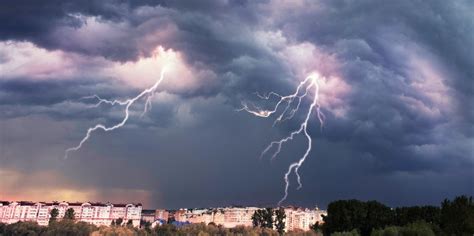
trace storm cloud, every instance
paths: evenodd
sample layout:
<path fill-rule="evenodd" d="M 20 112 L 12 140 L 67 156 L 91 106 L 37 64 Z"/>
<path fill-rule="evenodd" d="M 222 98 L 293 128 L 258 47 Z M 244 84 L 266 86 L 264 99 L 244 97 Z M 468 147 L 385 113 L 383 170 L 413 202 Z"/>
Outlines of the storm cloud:
<path fill-rule="evenodd" d="M 236 111 L 243 101 L 266 107 L 254 93 L 291 93 L 306 74 L 316 70 L 326 78 L 321 85 L 321 105 L 327 118 L 324 129 L 320 130 L 315 116 L 310 126 L 314 149 L 301 169 L 303 190 L 291 190 L 288 204 L 324 207 L 328 202 L 343 198 L 377 199 L 393 206 L 415 204 L 436 204 L 445 198 L 460 194 L 474 194 L 474 103 L 474 54 L 472 48 L 474 40 L 474 4 L 470 1 L 398 1 L 394 2 L 329 0 L 311 1 L 247 1 L 243 0 L 169 1 L 51 1 L 41 2 L 24 0 L 1 3 L 0 16 L 0 198 L 30 198 L 46 200 L 41 188 L 56 193 L 46 197 L 69 199 L 67 194 L 83 192 L 81 200 L 106 200 L 121 194 L 124 201 L 143 201 L 148 207 L 195 207 L 233 204 L 256 205 L 273 205 L 283 194 L 283 174 L 289 163 L 297 159 L 303 151 L 304 141 L 299 139 L 285 147 L 276 161 L 258 160 L 261 150 L 270 142 L 296 127 L 299 117 L 273 127 L 273 121 L 257 118 Z M 85 146 L 66 160 L 61 159 L 65 149 L 76 144 L 82 137 L 86 129 L 97 122 L 112 124 L 123 117 L 122 107 L 91 107 L 95 101 L 83 98 L 95 94 L 111 99 L 132 97 L 154 81 L 168 60 L 177 65 L 169 74 L 153 100 L 153 109 L 142 118 L 143 102 L 133 107 L 131 121 L 122 129 L 106 133 L 97 131 Z M 24 178 L 30 174 L 39 178 Z"/>

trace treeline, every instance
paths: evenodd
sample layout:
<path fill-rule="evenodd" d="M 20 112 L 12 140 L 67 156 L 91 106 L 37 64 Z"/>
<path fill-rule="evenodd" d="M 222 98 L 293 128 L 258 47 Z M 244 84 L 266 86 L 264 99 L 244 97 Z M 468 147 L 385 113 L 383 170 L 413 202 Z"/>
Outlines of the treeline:
<path fill-rule="evenodd" d="M 192 236 L 196 235 L 203 236 L 211 235 L 228 236 L 239 236 L 250 235 L 255 236 L 259 235 L 276 236 L 280 235 L 277 231 L 268 228 L 256 227 L 248 227 L 240 226 L 233 228 L 226 228 L 212 224 L 191 224 L 178 227 L 171 224 L 166 224 L 152 228 L 146 227 L 140 229 L 129 225 L 102 226 L 98 227 L 94 225 L 83 222 L 75 222 L 71 220 L 62 220 L 53 223 L 48 226 L 40 226 L 35 222 L 19 222 L 7 225 L 0 223 L 0 235 L 7 236 L 35 236 L 39 235 L 44 236 L 100 236 L 104 235 L 109 236 L 172 236 L 176 235 L 181 236 Z M 284 235 L 295 236 L 317 236 L 317 232 L 311 231 L 308 232 L 296 231 L 287 233 Z"/>
<path fill-rule="evenodd" d="M 393 235 L 474 235 L 474 203 L 472 197 L 460 196 L 451 201 L 446 199 L 441 203 L 441 207 L 433 206 L 420 206 L 391 208 L 377 201 L 341 200 L 330 203 L 327 210 L 327 216 L 323 216 L 324 223 L 320 225 L 318 224 L 312 226 L 314 231 L 321 232 L 325 235 L 360 235 L 364 236 Z"/>
<path fill-rule="evenodd" d="M 87 236 L 98 229 L 95 225 L 83 222 L 76 222 L 73 220 L 62 220 L 58 222 L 53 222 L 46 226 L 41 226 L 34 222 L 17 222 L 12 224 L 8 224 L 0 223 L 0 235 L 9 236 L 34 236 L 38 235 L 51 236 L 58 236 L 60 235 L 71 236 L 75 235 L 80 236 Z"/>

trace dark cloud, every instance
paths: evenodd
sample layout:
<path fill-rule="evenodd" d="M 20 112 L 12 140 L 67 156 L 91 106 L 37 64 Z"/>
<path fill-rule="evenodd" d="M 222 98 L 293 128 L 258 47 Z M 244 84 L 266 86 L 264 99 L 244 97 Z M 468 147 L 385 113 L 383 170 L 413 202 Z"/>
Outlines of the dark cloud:
<path fill-rule="evenodd" d="M 330 201 L 341 198 L 377 199 L 393 205 L 437 203 L 442 199 L 457 194 L 474 194 L 473 125 L 473 79 L 474 58 L 469 46 L 474 41 L 473 4 L 469 1 L 333 1 L 304 1 L 292 4 L 281 1 L 132 1 L 70 2 L 66 1 L 39 3 L 35 1 L 7 2 L 0 10 L 0 39 L 18 41 L 26 40 L 44 48 L 75 52 L 88 56 L 99 56 L 124 62 L 148 55 L 152 49 L 159 45 L 182 52 L 189 66 L 214 72 L 219 81 L 210 86 L 155 101 L 152 111 L 144 118 L 134 117 L 128 126 L 110 133 L 99 132 L 72 159 L 53 165 L 64 149 L 81 138 L 85 129 L 97 121 L 114 123 L 122 116 L 120 108 L 85 109 L 93 102 L 79 99 L 95 93 L 108 98 L 129 97 L 138 91 L 107 79 L 75 78 L 71 80 L 46 79 L 39 81 L 23 78 L 0 79 L 2 167 L 33 171 L 50 168 L 69 176 L 79 187 L 96 187 L 139 188 L 152 192 L 154 198 L 149 204 L 171 207 L 187 207 L 232 204 L 273 204 L 282 194 L 282 175 L 290 162 L 295 160 L 302 151 L 304 143 L 299 139 L 285 147 L 280 157 L 271 164 L 256 158 L 268 142 L 294 128 L 299 118 L 271 129 L 272 122 L 236 112 L 241 100 L 257 102 L 254 91 L 290 93 L 298 79 L 291 65 L 299 63 L 283 53 L 288 45 L 311 44 L 322 53 L 334 59 L 337 73 L 351 90 L 342 96 L 344 115 L 335 114 L 340 105 L 322 108 L 327 115 L 326 125 L 321 132 L 316 122 L 309 127 L 315 141 L 311 156 L 301 169 L 304 187 L 300 192 L 291 190 L 289 202 L 309 206 L 317 203 L 323 206 Z M 54 131 L 50 133 L 42 127 L 31 129 L 31 138 L 16 126 L 34 127 L 43 125 Z M 279 32 L 281 39 L 262 38 L 262 33 Z M 101 30 L 80 32 L 93 24 Z M 0 64 L 8 60 L 8 55 L 0 55 Z M 137 115 L 144 105 L 136 105 Z M 104 166 L 109 167 L 108 175 L 104 175 Z M 123 177 L 125 171 L 132 177 Z M 24 149 L 25 143 L 32 148 Z"/>
<path fill-rule="evenodd" d="M 395 46 L 411 42 L 426 48 L 439 59 L 449 72 L 449 77 L 443 82 L 455 88 L 457 93 L 452 95 L 459 96 L 461 110 L 465 110 L 466 106 L 472 108 L 472 102 L 464 102 L 474 91 L 474 86 L 472 82 L 473 74 L 474 59 L 470 50 L 466 50 L 466 46 L 471 44 L 474 39 L 474 25 L 472 21 L 472 13 L 474 6 L 471 1 L 460 1 L 455 3 L 443 1 L 400 1 L 388 3 L 369 1 L 323 1 L 314 7 L 299 14 L 282 14 L 283 17 L 277 19 L 277 25 L 299 40 L 313 42 L 317 45 L 323 45 L 331 51 L 345 50 L 342 56 L 343 60 L 359 58 L 388 70 L 398 71 L 403 60 L 399 57 L 392 58 L 389 50 Z M 349 40 L 356 40 L 371 48 L 370 57 L 355 44 L 355 48 L 348 49 L 343 43 Z M 463 113 L 472 121 L 473 116 L 472 112 Z M 382 36 L 391 34 L 388 38 Z"/>
<path fill-rule="evenodd" d="M 56 37 L 67 37 L 67 35 L 59 35 L 53 36 L 58 28 L 63 28 L 78 29 L 87 23 L 79 16 L 94 16 L 104 21 L 120 22 L 125 20 L 125 17 L 134 9 L 146 5 L 155 6 L 161 3 L 158 1 L 123 1 L 119 0 L 105 1 L 88 1 L 84 2 L 72 1 L 55 1 L 41 2 L 26 0 L 19 1 L 8 1 L 4 2 L 0 11 L 0 22 L 1 34 L 0 39 L 5 40 L 9 40 L 30 41 L 42 47 L 50 49 L 64 49 L 84 53 L 96 55 L 102 54 L 104 57 L 122 60 L 137 58 L 137 51 L 132 47 L 121 46 L 116 41 L 110 45 L 103 45 L 100 49 L 100 51 L 96 51 L 76 45 L 76 46 L 65 43 L 61 43 L 61 39 Z"/>

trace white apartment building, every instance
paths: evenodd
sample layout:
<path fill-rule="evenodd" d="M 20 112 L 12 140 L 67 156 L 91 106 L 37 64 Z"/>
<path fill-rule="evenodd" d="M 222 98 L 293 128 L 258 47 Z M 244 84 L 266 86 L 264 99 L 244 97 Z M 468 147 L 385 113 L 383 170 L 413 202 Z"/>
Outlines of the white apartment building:
<path fill-rule="evenodd" d="M 255 211 L 259 209 L 255 207 L 245 207 L 240 208 L 234 207 L 225 207 L 227 208 L 203 209 L 194 209 L 190 210 L 186 209 L 181 209 L 175 212 L 174 216 L 176 221 L 186 222 L 193 223 L 203 223 L 208 224 L 212 222 L 217 225 L 221 225 L 227 228 L 232 228 L 240 225 L 243 226 L 252 226 L 252 220 L 251 218 Z"/>
<path fill-rule="evenodd" d="M 322 215 L 327 215 L 327 211 L 320 210 L 317 208 L 313 209 L 303 208 L 297 208 L 289 207 L 284 209 L 286 217 L 285 220 L 285 231 L 301 230 L 306 231 L 310 230 L 310 226 L 318 222 L 321 224 L 323 223 Z"/>
<path fill-rule="evenodd" d="M 223 213 L 223 221 L 220 221 L 222 218 L 216 218 L 216 222 L 215 223 L 219 225 L 220 224 L 224 226 L 224 227 L 231 228 L 241 225 L 246 226 L 251 226 L 253 225 L 252 221 L 252 217 L 256 210 L 260 209 L 259 208 L 253 207 L 237 208 L 233 207 L 228 207 L 230 208 L 223 208 L 224 215 Z"/>
<path fill-rule="evenodd" d="M 75 213 L 75 218 L 77 221 L 81 221 L 97 225 L 110 225 L 112 221 L 122 217 L 124 224 L 131 220 L 134 226 L 138 227 L 140 224 L 142 205 L 140 204 L 121 204 L 99 203 L 88 203 L 90 202 L 80 203 L 56 202 L 51 203 L 39 202 L 35 203 L 31 202 L 10 202 L 0 201 L 0 222 L 6 223 L 8 224 L 20 221 L 34 221 L 41 225 L 48 225 L 51 211 L 53 209 L 58 209 L 59 214 L 57 218 L 62 219 L 67 209 L 72 208 Z"/>

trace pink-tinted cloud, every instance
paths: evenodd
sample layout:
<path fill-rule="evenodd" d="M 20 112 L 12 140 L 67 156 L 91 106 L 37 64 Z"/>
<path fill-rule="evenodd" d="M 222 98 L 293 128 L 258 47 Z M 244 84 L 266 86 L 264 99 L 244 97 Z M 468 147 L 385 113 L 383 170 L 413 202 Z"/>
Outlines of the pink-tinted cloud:
<path fill-rule="evenodd" d="M 0 42 L 0 54 L 4 58 L 0 68 L 0 78 L 7 79 L 15 78 L 24 79 L 80 79 L 84 77 L 95 78 L 102 78 L 118 80 L 129 86 L 141 89 L 148 87 L 155 82 L 162 69 L 167 65 L 166 80 L 160 90 L 165 90 L 170 93 L 185 94 L 192 93 L 197 90 L 204 90 L 214 88 L 218 82 L 216 74 L 201 64 L 189 65 L 183 58 L 182 53 L 171 49 L 165 50 L 163 47 L 159 46 L 152 50 L 147 57 L 141 57 L 137 60 L 124 63 L 110 60 L 97 56 L 87 56 L 76 53 L 57 50 L 52 51 L 40 48 L 31 43 L 25 42 Z"/>
<path fill-rule="evenodd" d="M 84 73 L 80 71 L 80 66 L 83 64 L 88 64 L 85 57 L 72 53 L 68 53 L 58 50 L 51 51 L 38 47 L 31 43 L 27 42 L 19 42 L 7 41 L 5 42 L 0 42 L 0 54 L 4 58 L 0 66 L 0 79 L 16 78 L 39 79 L 65 79 L 74 77 Z"/>
<path fill-rule="evenodd" d="M 162 69 L 166 67 L 166 78 L 161 89 L 168 92 L 182 94 L 191 93 L 195 90 L 202 89 L 206 87 L 213 87 L 217 82 L 217 77 L 214 72 L 202 66 L 197 65 L 198 68 L 191 66 L 185 62 L 181 53 L 170 49 L 166 50 L 162 47 L 158 47 L 150 54 L 153 56 L 138 59 L 138 61 L 122 63 L 115 62 L 111 63 L 109 67 L 104 69 L 105 74 L 118 78 L 134 87 L 142 89 L 148 87 L 156 81 L 157 77 Z"/>

